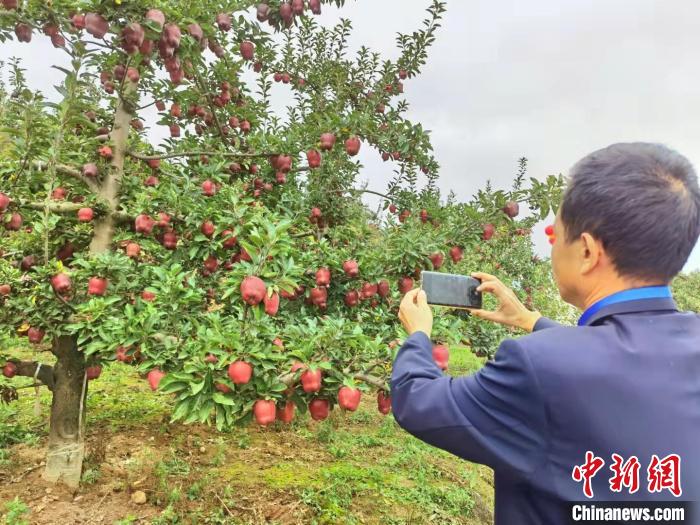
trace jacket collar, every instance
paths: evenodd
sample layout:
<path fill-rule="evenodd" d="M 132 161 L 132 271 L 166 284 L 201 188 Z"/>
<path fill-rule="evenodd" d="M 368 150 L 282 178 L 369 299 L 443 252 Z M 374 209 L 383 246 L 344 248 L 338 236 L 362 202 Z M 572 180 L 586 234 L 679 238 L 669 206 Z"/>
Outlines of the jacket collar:
<path fill-rule="evenodd" d="M 589 326 L 604 318 L 614 314 L 648 311 L 661 311 L 665 310 L 678 311 L 678 308 L 671 294 L 670 287 L 666 286 L 653 286 L 625 290 L 612 294 L 601 299 L 586 309 L 578 320 L 578 326 Z"/>

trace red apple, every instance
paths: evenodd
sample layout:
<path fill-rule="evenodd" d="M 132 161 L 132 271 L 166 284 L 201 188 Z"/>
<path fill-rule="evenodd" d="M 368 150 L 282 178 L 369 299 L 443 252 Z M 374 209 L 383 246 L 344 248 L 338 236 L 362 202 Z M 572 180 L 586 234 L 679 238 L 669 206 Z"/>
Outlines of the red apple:
<path fill-rule="evenodd" d="M 304 9 L 304 0 L 292 0 L 291 5 L 293 14 L 297 16 L 299 16 L 303 15 Z"/>
<path fill-rule="evenodd" d="M 306 155 L 309 168 L 314 169 L 320 167 L 321 163 L 321 153 L 317 150 L 313 149 L 308 151 L 307 151 Z"/>
<path fill-rule="evenodd" d="M 312 418 L 317 421 L 323 420 L 327 418 L 329 414 L 329 401 L 326 399 L 314 398 L 309 404 L 309 411 Z"/>
<path fill-rule="evenodd" d="M 384 298 L 388 296 L 390 293 L 390 285 L 388 281 L 386 280 L 381 280 L 381 281 L 377 283 L 377 291 L 380 297 Z"/>
<path fill-rule="evenodd" d="M 10 203 L 10 198 L 5 194 L 1 192 L 0 193 L 0 212 L 4 212 L 8 207 Z"/>
<path fill-rule="evenodd" d="M 220 31 L 226 32 L 230 30 L 232 26 L 231 19 L 231 15 L 224 13 L 219 13 L 216 17 L 216 23 Z"/>
<path fill-rule="evenodd" d="M 165 16 L 163 12 L 157 9 L 151 9 L 147 11 L 145 16 L 146 20 L 150 21 L 161 28 L 162 28 L 165 23 Z"/>
<path fill-rule="evenodd" d="M 14 213 L 10 215 L 10 220 L 5 223 L 5 229 L 12 231 L 17 231 L 21 228 L 23 221 L 22 216 L 18 213 Z"/>
<path fill-rule="evenodd" d="M 293 420 L 295 412 L 295 403 L 292 401 L 286 401 L 284 407 L 285 408 L 277 408 L 276 413 L 276 419 L 285 423 L 289 423 Z"/>
<path fill-rule="evenodd" d="M 216 390 L 225 394 L 231 392 L 232 390 L 230 387 L 222 383 L 221 383 L 216 382 L 214 386 L 215 386 Z"/>
<path fill-rule="evenodd" d="M 76 28 L 76 29 L 81 30 L 85 28 L 85 15 L 75 13 L 77 14 L 72 15 L 71 20 L 72 25 Z"/>
<path fill-rule="evenodd" d="M 454 263 L 459 263 L 463 258 L 463 251 L 461 247 L 457 246 L 453 246 L 450 250 L 449 254 L 452 259 Z"/>
<path fill-rule="evenodd" d="M 234 248 L 237 242 L 237 238 L 232 230 L 227 229 L 221 233 L 221 237 L 224 239 L 222 244 L 224 248 L 230 249 Z"/>
<path fill-rule="evenodd" d="M 166 374 L 158 368 L 152 370 L 148 373 L 147 377 L 150 387 L 152 391 L 156 391 L 161 381 Z"/>
<path fill-rule="evenodd" d="M 10 378 L 14 377 L 17 373 L 17 367 L 15 363 L 11 362 L 7 362 L 3 368 L 3 374 L 6 378 Z"/>
<path fill-rule="evenodd" d="M 301 374 L 301 381 L 304 392 L 309 393 L 316 392 L 320 391 L 321 387 L 322 377 L 322 373 L 320 369 L 313 370 L 307 370 Z"/>
<path fill-rule="evenodd" d="M 348 155 L 353 156 L 358 155 L 361 145 L 361 143 L 358 137 L 353 136 L 345 141 L 345 148 Z"/>
<path fill-rule="evenodd" d="M 109 25 L 106 19 L 99 14 L 95 13 L 85 13 L 85 27 L 86 31 L 96 38 L 99 39 L 103 38 L 109 29 Z"/>
<path fill-rule="evenodd" d="M 155 293 L 148 291 L 144 290 L 141 294 L 141 298 L 145 301 L 148 302 L 153 302 L 156 298 L 156 297 Z"/>
<path fill-rule="evenodd" d="M 20 267 L 22 271 L 28 271 L 36 264 L 35 257 L 32 255 L 28 255 L 23 258 L 20 264 Z"/>
<path fill-rule="evenodd" d="M 94 213 L 92 209 L 90 208 L 82 208 L 78 210 L 77 215 L 79 221 L 82 222 L 88 222 L 92 221 L 94 217 Z"/>
<path fill-rule="evenodd" d="M 238 360 L 230 364 L 228 368 L 228 376 L 234 384 L 246 384 L 250 381 L 253 371 L 252 365 L 242 360 Z"/>
<path fill-rule="evenodd" d="M 132 258 L 137 258 L 140 253 L 140 245 L 136 243 L 132 242 L 129 242 L 126 246 L 126 256 Z"/>
<path fill-rule="evenodd" d="M 331 273 L 328 268 L 324 267 L 317 270 L 316 275 L 316 282 L 317 286 L 329 286 L 331 279 Z"/>
<path fill-rule="evenodd" d="M 519 206 L 518 202 L 512 201 L 508 201 L 504 207 L 503 210 L 505 214 L 511 218 L 512 218 L 516 217 L 519 213 Z"/>
<path fill-rule="evenodd" d="M 346 410 L 351 411 L 355 411 L 358 407 L 360 402 L 361 396 L 361 392 L 359 389 L 353 388 L 346 386 L 340 388 L 338 395 L 338 403 L 340 407 Z"/>
<path fill-rule="evenodd" d="M 35 344 L 39 344 L 42 340 L 44 338 L 45 332 L 38 328 L 34 327 L 30 327 L 27 333 L 28 338 L 29 342 Z"/>
<path fill-rule="evenodd" d="M 377 284 L 365 282 L 362 286 L 360 294 L 363 300 L 369 299 L 376 295 L 378 291 L 378 286 Z"/>
<path fill-rule="evenodd" d="M 71 287 L 71 282 L 70 278 L 67 274 L 63 273 L 55 274 L 51 279 L 51 283 L 52 287 L 56 293 L 60 294 L 64 294 L 70 291 Z"/>
<path fill-rule="evenodd" d="M 209 238 L 210 238 L 214 235 L 215 229 L 215 225 L 210 221 L 206 221 L 201 225 L 200 230 L 202 234 Z"/>
<path fill-rule="evenodd" d="M 359 275 L 359 266 L 356 260 L 348 260 L 343 263 L 343 269 L 345 273 L 349 277 L 354 278 Z"/>
<path fill-rule="evenodd" d="M 8 296 L 11 292 L 11 285 L 7 284 L 1 284 L 0 287 L 0 296 Z"/>
<path fill-rule="evenodd" d="M 269 12 L 269 5 L 263 3 L 259 3 L 257 7 L 257 11 L 256 15 L 259 22 L 264 22 L 268 20 Z"/>
<path fill-rule="evenodd" d="M 57 200 L 64 200 L 68 191 L 64 188 L 62 187 L 56 187 L 52 192 L 52 199 Z"/>
<path fill-rule="evenodd" d="M 331 133 L 323 133 L 320 137 L 320 146 L 321 150 L 327 151 L 332 149 L 335 143 L 336 139 L 335 134 Z"/>
<path fill-rule="evenodd" d="M 82 166 L 82 174 L 87 177 L 95 177 L 98 175 L 99 171 L 97 165 L 93 163 L 88 163 Z"/>
<path fill-rule="evenodd" d="M 433 357 L 436 363 L 441 369 L 446 370 L 448 366 L 449 356 L 449 348 L 445 345 L 434 345 L 432 352 Z"/>
<path fill-rule="evenodd" d="M 255 45 L 249 41 L 245 41 L 240 44 L 240 52 L 243 59 L 249 61 L 254 59 Z"/>
<path fill-rule="evenodd" d="M 491 239 L 493 236 L 495 232 L 495 228 L 493 224 L 489 223 L 488 223 L 483 226 L 482 235 L 482 239 L 487 241 Z"/>
<path fill-rule="evenodd" d="M 32 36 L 32 28 L 28 24 L 22 23 L 18 23 L 15 27 L 15 33 L 19 42 L 30 43 Z"/>
<path fill-rule="evenodd" d="M 444 257 L 442 253 L 440 252 L 435 252 L 429 256 L 429 258 L 432 264 L 434 270 L 436 271 L 440 269 L 444 261 Z"/>
<path fill-rule="evenodd" d="M 88 286 L 88 294 L 101 296 L 105 295 L 108 284 L 108 280 L 101 278 L 97 277 L 93 277 L 89 279 Z"/>
<path fill-rule="evenodd" d="M 102 371 L 102 367 L 98 365 L 96 365 L 92 366 L 86 367 L 85 372 L 86 372 L 87 380 L 92 380 L 96 379 L 100 377 Z"/>
<path fill-rule="evenodd" d="M 294 14 L 292 9 L 291 4 L 284 2 L 280 4 L 279 10 L 279 14 L 286 27 L 290 27 L 292 23 L 294 18 Z"/>
<path fill-rule="evenodd" d="M 202 194 L 209 197 L 215 195 L 217 192 L 217 188 L 216 184 L 212 181 L 208 179 L 203 182 L 201 186 L 202 192 Z"/>
<path fill-rule="evenodd" d="M 275 420 L 276 412 L 276 406 L 274 401 L 270 400 L 257 400 L 254 405 L 253 410 L 254 416 L 258 424 L 265 426 L 272 424 Z"/>
<path fill-rule="evenodd" d="M 311 290 L 309 300 L 310 298 L 311 303 L 320 308 L 325 309 L 327 305 L 328 292 L 326 287 L 316 287 Z"/>
<path fill-rule="evenodd" d="M 309 7 L 311 11 L 314 15 L 320 15 L 321 13 L 321 1 L 319 0 L 309 0 Z"/>
<path fill-rule="evenodd" d="M 205 270 L 209 272 L 210 273 L 214 273 L 218 268 L 219 263 L 217 258 L 215 256 L 211 255 L 209 256 L 208 256 L 204 263 Z"/>
<path fill-rule="evenodd" d="M 354 307 L 358 305 L 359 303 L 359 294 L 356 290 L 353 290 L 346 292 L 344 299 L 346 306 L 350 307 Z"/>
<path fill-rule="evenodd" d="M 179 28 L 176 24 L 167 24 L 164 28 L 161 37 L 166 46 L 170 47 L 175 49 L 179 47 L 181 36 L 181 32 Z"/>
<path fill-rule="evenodd" d="M 254 306 L 260 303 L 266 295 L 266 285 L 258 276 L 247 276 L 242 282 L 240 288 L 243 300 L 249 305 Z"/>
<path fill-rule="evenodd" d="M 404 295 L 409 291 L 413 289 L 413 281 L 409 276 L 404 276 L 399 279 L 398 286 L 400 293 Z"/>
<path fill-rule="evenodd" d="M 273 293 L 272 297 L 268 297 L 265 293 L 264 301 L 265 311 L 268 315 L 272 316 L 276 316 L 278 312 L 280 303 L 280 297 L 278 293 Z"/>
<path fill-rule="evenodd" d="M 152 230 L 155 225 L 155 221 L 150 216 L 143 214 L 139 214 L 135 219 L 135 231 L 138 233 L 151 234 Z"/>
<path fill-rule="evenodd" d="M 384 391 L 379 390 L 377 397 L 377 403 L 379 412 L 386 415 L 391 411 L 391 397 L 386 395 L 385 395 Z"/>

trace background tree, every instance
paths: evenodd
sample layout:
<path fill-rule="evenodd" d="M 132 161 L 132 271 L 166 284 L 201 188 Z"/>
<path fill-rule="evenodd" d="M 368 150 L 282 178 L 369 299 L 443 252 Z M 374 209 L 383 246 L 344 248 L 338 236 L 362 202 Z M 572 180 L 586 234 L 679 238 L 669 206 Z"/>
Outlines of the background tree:
<path fill-rule="evenodd" d="M 551 284 L 546 265 L 533 260 L 529 229 L 557 204 L 563 180 L 553 176 L 524 188 L 526 165 L 523 158 L 511 192 L 495 191 L 487 185 L 468 204 L 442 199 L 436 185 L 438 169 L 426 130 L 405 118 L 404 82 L 420 73 L 445 8 L 444 2 L 433 0 L 421 30 L 396 37 L 401 56 L 392 62 L 363 47 L 352 58 L 348 52 L 349 20 L 325 29 L 313 20 L 327 2 L 317 0 L 284 2 L 47 2 L 2 0 L 0 38 L 29 42 L 45 37 L 68 54 L 70 67 L 60 67 L 59 102 L 53 103 L 27 88 L 19 63 L 11 64 L 10 89 L 0 91 L 0 121 L 7 139 L 0 168 L 0 208 L 4 233 L 0 241 L 0 327 L 5 338 L 24 335 L 37 351 L 54 354 L 54 366 L 4 357 L 4 376 L 33 376 L 54 392 L 45 478 L 77 485 L 85 449 L 82 433 L 88 381 L 98 378 L 105 363 L 116 361 L 136 366 L 154 389 L 177 396 L 172 420 L 213 423 L 221 429 L 255 420 L 264 425 L 293 418 L 295 409 L 322 420 L 335 405 L 354 411 L 362 391 L 378 390 L 378 409 L 388 413 L 387 376 L 402 333 L 395 314 L 399 301 L 424 269 L 501 271 L 530 303 Z M 436 320 L 436 343 L 467 341 L 487 355 L 503 332 L 473 323 L 468 317 L 447 313 Z M 396 175 L 385 190 L 360 187 L 358 150 L 371 147 L 393 166 Z M 282 116 L 273 111 L 271 83 L 286 83 L 293 92 L 293 103 Z M 158 149 L 150 143 L 152 126 L 167 126 L 170 136 Z M 384 198 L 384 208 L 372 213 L 361 201 L 366 192 Z M 144 111 L 155 104 L 159 121 L 144 122 Z M 520 204 L 528 204 L 533 214 L 517 222 Z"/>

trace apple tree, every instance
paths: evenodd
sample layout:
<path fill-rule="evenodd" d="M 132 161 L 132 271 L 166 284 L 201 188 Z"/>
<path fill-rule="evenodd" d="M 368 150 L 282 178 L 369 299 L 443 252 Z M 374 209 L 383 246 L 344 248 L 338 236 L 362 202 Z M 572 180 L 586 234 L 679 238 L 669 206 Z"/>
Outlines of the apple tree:
<path fill-rule="evenodd" d="M 420 30 L 396 37 L 400 57 L 390 61 L 363 47 L 352 57 L 348 51 L 349 20 L 325 28 L 314 19 L 328 3 L 342 8 L 344 0 L 156 2 L 1 0 L 0 43 L 12 39 L 31 45 L 43 39 L 66 54 L 65 62 L 57 65 L 57 102 L 27 88 L 21 63 L 5 65 L 11 81 L 0 93 L 3 150 L 0 154 L 0 330 L 5 341 L 22 335 L 38 353 L 37 360 L 23 361 L 0 349 L 4 377 L 34 377 L 53 392 L 45 479 L 78 484 L 84 452 L 83 432 L 88 381 L 97 379 L 107 363 L 135 365 L 153 389 L 174 396 L 173 421 L 212 423 L 221 429 L 253 420 L 263 425 L 291 421 L 297 411 L 323 420 L 335 406 L 355 411 L 362 392 L 377 391 L 378 410 L 389 413 L 387 376 L 401 330 L 395 313 L 402 294 L 415 284 L 420 269 L 473 270 L 465 265 L 499 262 L 517 278 L 529 282 L 534 276 L 528 229 L 556 203 L 562 180 L 552 177 L 523 189 L 523 171 L 511 192 L 483 191 L 468 203 L 442 202 L 436 184 L 439 166 L 433 156 L 428 132 L 405 117 L 404 83 L 420 73 L 446 7 L 442 1 L 433 0 Z M 357 153 L 370 147 L 394 168 L 394 177 L 384 191 L 362 187 Z M 436 334 L 447 343 L 470 337 L 473 344 L 490 347 L 467 318 L 443 315 L 436 322 Z M 285 111 L 277 110 L 273 84 L 286 85 L 291 99 Z M 372 212 L 361 199 L 368 192 L 383 198 L 383 209 Z M 529 203 L 533 216 L 517 223 L 518 203 Z M 52 352 L 56 364 L 42 364 L 41 352 Z M 539 269 L 537 282 L 546 285 L 546 274 Z"/>

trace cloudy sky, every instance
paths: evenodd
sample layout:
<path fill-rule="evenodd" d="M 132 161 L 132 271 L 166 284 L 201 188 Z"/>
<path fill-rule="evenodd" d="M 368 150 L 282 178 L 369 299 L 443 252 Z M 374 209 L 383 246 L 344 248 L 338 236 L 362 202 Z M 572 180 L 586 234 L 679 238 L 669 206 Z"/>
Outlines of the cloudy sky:
<path fill-rule="evenodd" d="M 460 198 L 468 199 L 489 179 L 498 188 L 508 189 L 521 156 L 529 158 L 529 176 L 543 178 L 550 174 L 565 174 L 580 157 L 615 142 L 650 141 L 663 143 L 683 153 L 700 170 L 700 89 L 698 83 L 700 36 L 700 3 L 689 0 L 527 0 L 504 0 L 489 2 L 482 0 L 449 0 L 445 20 L 421 77 L 406 82 L 406 97 L 411 105 L 409 117 L 431 131 L 436 157 L 442 165 L 440 187 L 446 193 L 453 189 Z M 342 11 L 324 6 L 323 23 L 333 24 L 341 14 L 352 20 L 354 31 L 350 42 L 355 49 L 363 44 L 392 58 L 396 57 L 395 33 L 418 29 L 431 0 L 351 0 Z M 33 64 L 30 82 L 37 87 L 54 84 L 45 65 L 54 51 L 43 38 L 45 48 L 3 44 L 0 58 L 16 55 L 26 57 L 28 66 Z M 370 188 L 381 190 L 393 173 L 374 153 L 363 151 L 361 158 Z M 533 232 L 538 251 L 547 256 L 549 246 L 540 226 Z M 689 259 L 686 270 L 700 269 L 700 244 Z"/>

